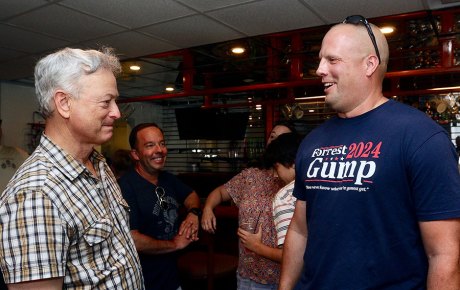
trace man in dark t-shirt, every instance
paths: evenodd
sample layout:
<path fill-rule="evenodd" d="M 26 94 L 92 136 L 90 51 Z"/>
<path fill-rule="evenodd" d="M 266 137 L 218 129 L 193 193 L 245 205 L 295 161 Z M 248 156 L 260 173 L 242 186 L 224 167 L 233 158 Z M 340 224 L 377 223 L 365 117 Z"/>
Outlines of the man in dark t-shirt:
<path fill-rule="evenodd" d="M 354 15 L 330 29 L 324 37 L 319 55 L 320 63 L 317 72 L 324 84 L 325 102 L 337 111 L 337 115 L 314 130 L 306 137 L 299 148 L 295 163 L 296 173 L 294 195 L 297 199 L 295 212 L 288 231 L 283 252 L 282 271 L 279 290 L 297 289 L 308 290 L 330 290 L 383 289 L 387 290 L 460 289 L 460 182 L 456 151 L 446 131 L 420 111 L 384 97 L 382 93 L 382 85 L 388 61 L 388 44 L 382 33 L 362 16 Z"/>
<path fill-rule="evenodd" d="M 126 173 L 118 180 L 124 197 L 130 207 L 130 228 L 140 259 L 144 276 L 146 290 L 175 290 L 179 288 L 180 284 L 177 266 L 177 251 L 186 247 L 192 242 L 198 240 L 199 215 L 201 214 L 199 197 L 192 189 L 184 184 L 172 174 L 162 170 L 166 161 L 167 150 L 162 130 L 155 123 L 145 123 L 135 126 L 130 134 L 131 155 L 135 162 L 134 168 Z M 178 210 L 182 205 L 189 211 L 184 221 L 180 222 Z"/>

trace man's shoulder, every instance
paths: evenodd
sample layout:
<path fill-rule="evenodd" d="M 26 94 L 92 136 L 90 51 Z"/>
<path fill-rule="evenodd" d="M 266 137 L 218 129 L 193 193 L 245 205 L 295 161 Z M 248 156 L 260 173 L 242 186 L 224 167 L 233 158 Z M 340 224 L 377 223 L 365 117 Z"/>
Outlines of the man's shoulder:
<path fill-rule="evenodd" d="M 129 183 L 138 181 L 141 177 L 142 178 L 134 169 L 135 168 L 131 168 L 121 176 L 118 180 L 118 182 L 120 185 L 125 184 L 129 184 Z"/>
<path fill-rule="evenodd" d="M 15 192 L 24 191 L 24 190 L 31 191 L 38 190 L 42 188 L 48 178 L 53 165 L 48 158 L 39 152 L 34 152 L 19 168 L 13 176 L 7 187 L 5 191 L 6 194 L 11 194 Z"/>

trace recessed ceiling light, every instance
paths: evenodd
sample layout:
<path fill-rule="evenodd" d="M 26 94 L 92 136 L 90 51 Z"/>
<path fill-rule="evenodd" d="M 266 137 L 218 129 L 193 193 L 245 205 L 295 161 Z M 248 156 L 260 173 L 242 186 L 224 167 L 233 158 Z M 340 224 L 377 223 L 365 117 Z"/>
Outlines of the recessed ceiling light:
<path fill-rule="evenodd" d="M 387 26 L 380 28 L 380 31 L 384 34 L 389 34 L 394 32 L 394 28 L 390 26 Z"/>
<path fill-rule="evenodd" d="M 134 71 L 136 71 L 140 70 L 140 66 L 136 65 L 132 65 L 131 67 L 130 65 L 130 69 Z"/>
<path fill-rule="evenodd" d="M 174 87 L 170 86 L 169 86 L 164 89 L 169 92 L 170 92 L 174 91 Z"/>
<path fill-rule="evenodd" d="M 243 47 L 237 46 L 235 47 L 234 47 L 231 49 L 232 53 L 237 54 L 241 54 L 245 52 L 245 49 Z"/>

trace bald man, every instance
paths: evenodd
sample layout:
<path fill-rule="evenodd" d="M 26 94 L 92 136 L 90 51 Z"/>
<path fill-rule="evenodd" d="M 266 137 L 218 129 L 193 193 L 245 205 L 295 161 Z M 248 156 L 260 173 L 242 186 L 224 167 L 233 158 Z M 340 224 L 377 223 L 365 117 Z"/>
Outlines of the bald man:
<path fill-rule="evenodd" d="M 446 132 L 422 112 L 384 97 L 382 93 L 382 85 L 389 58 L 387 41 L 377 27 L 368 23 L 364 16 L 349 16 L 343 23 L 333 26 L 324 37 L 319 55 L 320 63 L 317 72 L 324 85 L 325 102 L 337 112 L 337 116 L 318 127 L 303 140 L 295 163 L 296 173 L 294 195 L 298 200 L 284 246 L 280 290 L 295 289 L 338 289 L 342 290 L 371 289 L 460 289 L 459 253 L 460 249 L 460 180 L 455 149 Z"/>

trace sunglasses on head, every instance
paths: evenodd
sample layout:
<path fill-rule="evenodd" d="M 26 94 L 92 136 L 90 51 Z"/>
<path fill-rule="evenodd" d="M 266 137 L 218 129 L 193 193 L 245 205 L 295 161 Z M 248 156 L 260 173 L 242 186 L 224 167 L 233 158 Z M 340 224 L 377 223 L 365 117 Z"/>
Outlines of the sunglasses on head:
<path fill-rule="evenodd" d="M 348 16 L 343 22 L 343 23 L 352 24 L 357 24 L 362 23 L 366 28 L 373 44 L 377 56 L 379 61 L 379 65 L 381 62 L 381 60 L 379 51 L 376 40 L 371 27 L 369 23 L 366 18 L 360 15 L 351 15 L 353 16 Z"/>

